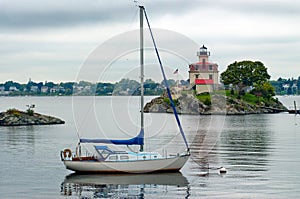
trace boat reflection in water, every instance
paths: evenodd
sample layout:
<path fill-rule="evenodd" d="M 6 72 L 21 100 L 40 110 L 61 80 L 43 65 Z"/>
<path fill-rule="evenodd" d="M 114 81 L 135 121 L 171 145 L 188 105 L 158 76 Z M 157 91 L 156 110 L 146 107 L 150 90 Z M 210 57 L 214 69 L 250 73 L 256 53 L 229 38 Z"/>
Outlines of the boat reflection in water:
<path fill-rule="evenodd" d="M 159 196 L 162 197 L 189 197 L 189 184 L 187 180 L 179 171 L 175 173 L 168 173 L 146 174 L 78 174 L 74 173 L 67 176 L 64 181 L 61 185 L 61 194 L 65 196 L 78 196 L 78 198 L 143 198 L 145 197 L 150 198 Z"/>

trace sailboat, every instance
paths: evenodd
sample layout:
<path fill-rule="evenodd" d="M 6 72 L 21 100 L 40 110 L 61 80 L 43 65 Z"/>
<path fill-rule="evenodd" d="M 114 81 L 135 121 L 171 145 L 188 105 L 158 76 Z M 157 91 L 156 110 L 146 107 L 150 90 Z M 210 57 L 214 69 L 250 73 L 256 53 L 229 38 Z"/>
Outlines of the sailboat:
<path fill-rule="evenodd" d="M 172 98 L 170 90 L 155 41 L 144 6 L 139 6 L 140 24 L 140 59 L 141 73 L 140 77 L 141 81 L 141 107 L 140 116 L 141 118 L 140 131 L 137 136 L 130 139 L 96 139 L 80 138 L 74 154 L 70 149 L 66 149 L 60 152 L 62 162 L 63 162 L 67 169 L 77 172 L 92 173 L 137 173 L 160 172 L 168 172 L 179 171 L 185 164 L 190 156 L 189 147 Z M 144 103 L 144 68 L 143 25 L 144 16 L 147 21 L 148 27 L 152 40 L 164 80 L 167 91 L 173 110 L 176 121 L 187 150 L 182 153 L 162 155 L 157 152 L 150 152 L 144 151 L 144 113 L 143 109 Z M 112 149 L 111 145 L 139 145 L 140 149 L 136 152 L 132 151 L 116 151 Z M 86 143 L 93 144 L 95 155 L 90 155 L 82 156 L 81 151 L 81 144 Z"/>

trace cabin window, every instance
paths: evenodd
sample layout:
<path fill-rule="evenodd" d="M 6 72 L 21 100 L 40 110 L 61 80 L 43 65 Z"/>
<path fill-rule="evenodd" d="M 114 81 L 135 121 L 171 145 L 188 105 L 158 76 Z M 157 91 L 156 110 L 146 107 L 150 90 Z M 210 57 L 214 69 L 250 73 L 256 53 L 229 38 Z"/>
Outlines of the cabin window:
<path fill-rule="evenodd" d="M 112 156 L 111 157 L 110 155 L 109 160 L 117 160 L 118 159 L 116 155 Z"/>
<path fill-rule="evenodd" d="M 101 157 L 102 158 L 106 159 L 111 153 L 112 152 L 110 152 L 105 149 L 104 150 L 100 150 L 96 149 L 96 150 Z"/>
<path fill-rule="evenodd" d="M 128 160 L 130 158 L 126 155 L 121 155 L 120 158 L 122 160 Z"/>

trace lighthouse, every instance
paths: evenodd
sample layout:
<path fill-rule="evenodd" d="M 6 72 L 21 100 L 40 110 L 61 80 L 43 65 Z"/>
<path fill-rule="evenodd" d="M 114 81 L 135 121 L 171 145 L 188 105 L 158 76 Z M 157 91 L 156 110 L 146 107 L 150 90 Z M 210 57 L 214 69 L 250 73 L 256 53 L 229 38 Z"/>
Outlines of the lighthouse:
<path fill-rule="evenodd" d="M 206 92 L 211 92 L 217 89 L 219 85 L 218 80 L 219 73 L 217 64 L 209 61 L 210 53 L 204 45 L 198 50 L 197 55 L 199 59 L 199 61 L 198 62 L 190 64 L 189 67 L 189 73 L 190 85 L 194 87 L 195 87 L 196 93 L 198 94 Z"/>

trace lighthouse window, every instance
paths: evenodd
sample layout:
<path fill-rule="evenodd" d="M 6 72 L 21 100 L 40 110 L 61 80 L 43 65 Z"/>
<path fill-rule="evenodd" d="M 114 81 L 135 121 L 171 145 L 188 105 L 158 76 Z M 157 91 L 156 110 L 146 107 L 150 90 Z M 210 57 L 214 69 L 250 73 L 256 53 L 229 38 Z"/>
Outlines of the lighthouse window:
<path fill-rule="evenodd" d="M 197 75 L 196 73 L 195 78 L 198 79 L 199 77 L 198 73 Z"/>
<path fill-rule="evenodd" d="M 211 65 L 209 65 L 209 70 L 213 70 L 213 66 Z"/>
<path fill-rule="evenodd" d="M 209 75 L 209 79 L 213 79 L 213 75 Z"/>

